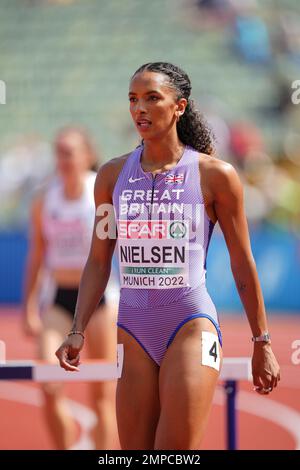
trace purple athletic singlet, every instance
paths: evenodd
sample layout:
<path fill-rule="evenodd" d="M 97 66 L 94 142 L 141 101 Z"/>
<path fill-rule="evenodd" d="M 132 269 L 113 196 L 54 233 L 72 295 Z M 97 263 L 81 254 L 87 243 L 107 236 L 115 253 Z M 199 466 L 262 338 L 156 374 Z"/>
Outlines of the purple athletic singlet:
<path fill-rule="evenodd" d="M 142 169 L 140 160 L 143 148 L 141 145 L 129 155 L 120 173 L 113 192 L 113 202 L 117 222 L 118 238 L 118 250 L 121 290 L 117 325 L 132 335 L 156 363 L 160 365 L 166 351 L 181 327 L 188 321 L 198 317 L 207 317 L 215 325 L 221 344 L 222 340 L 216 309 L 206 289 L 206 259 L 208 247 L 214 226 L 208 217 L 205 208 L 200 183 L 199 159 L 198 152 L 187 146 L 178 164 L 170 170 L 155 175 Z"/>

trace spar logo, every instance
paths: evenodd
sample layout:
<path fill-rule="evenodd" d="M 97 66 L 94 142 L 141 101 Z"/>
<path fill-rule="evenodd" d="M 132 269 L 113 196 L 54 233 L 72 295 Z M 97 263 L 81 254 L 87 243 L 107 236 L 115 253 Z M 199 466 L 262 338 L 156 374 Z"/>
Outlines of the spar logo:
<path fill-rule="evenodd" d="M 182 221 L 156 220 L 138 220 L 134 221 L 126 220 L 118 220 L 118 237 L 122 239 L 181 239 L 186 237 L 188 232 L 186 223 Z"/>

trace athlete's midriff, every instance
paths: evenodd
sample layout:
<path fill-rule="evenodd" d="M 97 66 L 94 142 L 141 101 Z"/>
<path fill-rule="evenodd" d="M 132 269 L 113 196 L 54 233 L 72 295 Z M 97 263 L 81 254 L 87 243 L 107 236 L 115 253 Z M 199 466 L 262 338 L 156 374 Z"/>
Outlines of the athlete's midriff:
<path fill-rule="evenodd" d="M 54 280 L 56 284 L 57 285 L 70 288 L 75 288 L 79 286 L 80 281 L 82 273 L 82 269 L 54 269 L 51 273 Z"/>

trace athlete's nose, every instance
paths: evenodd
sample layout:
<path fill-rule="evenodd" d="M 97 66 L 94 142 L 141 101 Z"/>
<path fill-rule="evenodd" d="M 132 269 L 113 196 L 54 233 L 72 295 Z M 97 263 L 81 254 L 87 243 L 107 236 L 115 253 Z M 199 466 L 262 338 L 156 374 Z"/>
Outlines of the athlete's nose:
<path fill-rule="evenodd" d="M 146 109 L 145 102 L 143 100 L 139 100 L 136 104 L 135 110 L 136 114 L 137 118 L 138 117 L 145 114 L 146 113 Z"/>

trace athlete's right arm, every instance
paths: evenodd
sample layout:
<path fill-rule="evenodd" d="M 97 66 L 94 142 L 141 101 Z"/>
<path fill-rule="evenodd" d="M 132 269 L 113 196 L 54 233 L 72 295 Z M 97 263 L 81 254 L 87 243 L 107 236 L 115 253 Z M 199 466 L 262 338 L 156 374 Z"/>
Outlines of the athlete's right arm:
<path fill-rule="evenodd" d="M 94 193 L 95 199 L 96 213 L 92 241 L 89 255 L 81 278 L 75 314 L 72 331 L 79 331 L 83 333 L 91 316 L 95 310 L 100 299 L 104 293 L 110 274 L 112 257 L 116 242 L 115 220 L 112 202 L 112 194 L 114 185 L 117 178 L 119 165 L 118 164 L 119 159 L 114 159 L 101 166 L 96 179 Z M 73 334 L 68 336 L 56 353 L 62 368 L 71 371 L 78 370 L 79 358 L 79 353 L 83 346 L 83 337 L 78 334 Z M 103 236 L 102 224 L 108 232 L 107 236 Z M 106 226 L 104 222 L 108 223 Z"/>
<path fill-rule="evenodd" d="M 43 237 L 41 220 L 42 216 L 43 197 L 40 194 L 33 202 L 31 211 L 30 228 L 30 236 L 29 249 L 26 266 L 24 291 L 23 308 L 23 322 L 25 333 L 34 336 L 40 333 L 41 327 L 41 323 L 38 310 L 37 294 L 39 281 L 39 276 L 44 259 L 45 247 L 45 242 Z"/>

